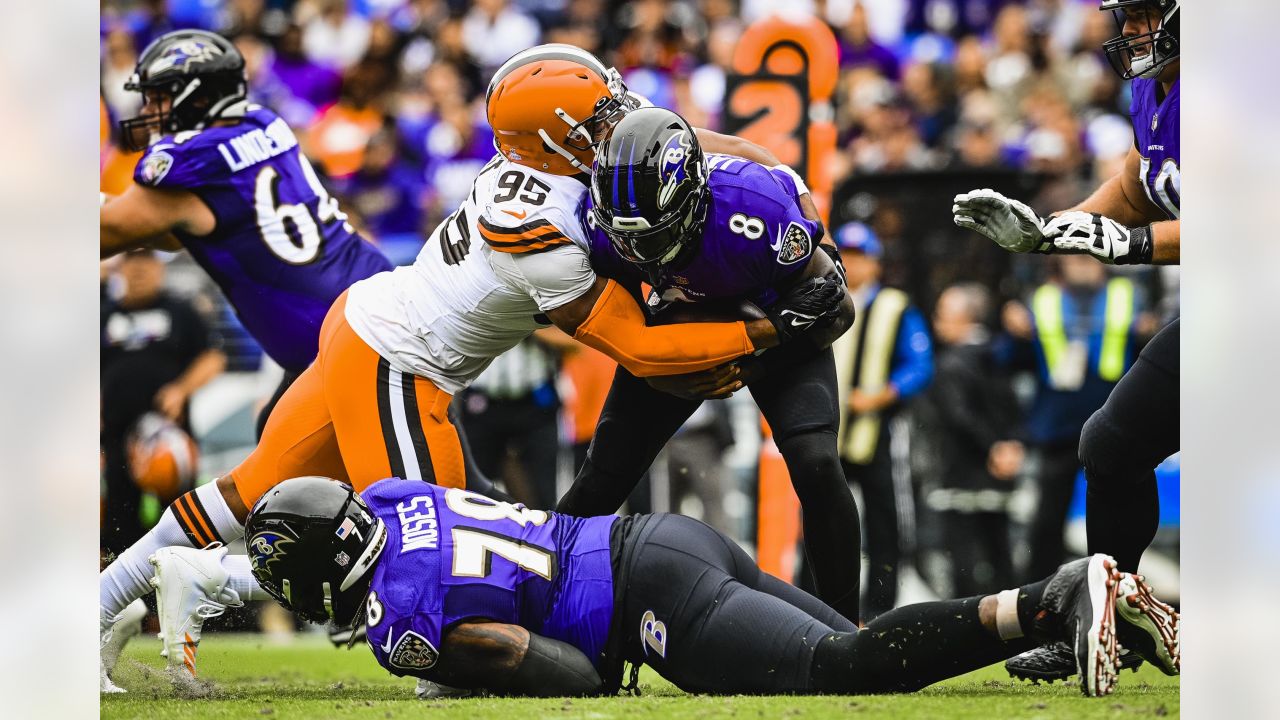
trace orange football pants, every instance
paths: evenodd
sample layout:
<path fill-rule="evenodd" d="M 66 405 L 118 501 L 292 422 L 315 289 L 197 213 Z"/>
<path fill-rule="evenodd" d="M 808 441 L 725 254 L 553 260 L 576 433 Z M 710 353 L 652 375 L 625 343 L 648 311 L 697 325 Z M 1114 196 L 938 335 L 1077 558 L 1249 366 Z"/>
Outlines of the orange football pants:
<path fill-rule="evenodd" d="M 328 312 L 321 329 L 318 357 L 288 389 L 272 410 L 257 448 L 229 474 L 245 506 L 249 508 L 272 487 L 289 478 L 304 476 L 325 476 L 348 482 L 358 491 L 385 477 L 419 479 L 449 487 L 465 487 L 465 464 L 457 431 L 447 417 L 451 396 L 425 378 L 396 370 L 352 331 L 345 318 L 346 292 L 342 293 Z"/>

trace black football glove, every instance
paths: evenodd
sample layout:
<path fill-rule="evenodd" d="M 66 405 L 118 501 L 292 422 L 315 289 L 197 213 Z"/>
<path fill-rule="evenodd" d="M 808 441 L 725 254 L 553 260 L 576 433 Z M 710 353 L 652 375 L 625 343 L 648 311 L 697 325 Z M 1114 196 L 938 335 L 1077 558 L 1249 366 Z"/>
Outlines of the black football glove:
<path fill-rule="evenodd" d="M 818 246 L 829 256 L 833 263 L 837 274 L 841 283 L 847 287 L 846 271 L 839 251 L 836 247 L 829 245 L 820 243 Z"/>
<path fill-rule="evenodd" d="M 764 309 L 765 314 L 774 326 L 781 344 L 795 338 L 816 327 L 824 327 L 834 321 L 839 314 L 842 301 L 846 295 L 844 283 L 837 278 L 828 276 L 806 280 L 789 289 L 777 302 Z"/>

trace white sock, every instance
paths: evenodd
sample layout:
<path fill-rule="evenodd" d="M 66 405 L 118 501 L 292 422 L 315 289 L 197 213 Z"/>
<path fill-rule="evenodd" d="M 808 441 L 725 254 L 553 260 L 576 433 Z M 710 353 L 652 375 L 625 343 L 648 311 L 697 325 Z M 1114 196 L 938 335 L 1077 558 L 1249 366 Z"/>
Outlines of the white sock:
<path fill-rule="evenodd" d="M 220 541 L 225 543 L 243 536 L 243 529 L 224 500 L 214 481 L 184 495 L 166 509 L 158 523 L 140 539 L 118 556 L 100 575 L 100 622 L 109 627 L 120 612 L 132 602 L 152 591 L 149 581 L 154 574 L 148 558 L 158 549 L 170 546 L 204 547 L 205 541 Z M 209 538 L 207 525 L 211 525 L 216 537 Z"/>
<path fill-rule="evenodd" d="M 229 574 L 228 587 L 236 592 L 242 601 L 266 600 L 273 599 L 259 584 L 252 574 L 249 560 L 246 555 L 234 555 L 228 554 L 223 558 L 222 565 Z"/>

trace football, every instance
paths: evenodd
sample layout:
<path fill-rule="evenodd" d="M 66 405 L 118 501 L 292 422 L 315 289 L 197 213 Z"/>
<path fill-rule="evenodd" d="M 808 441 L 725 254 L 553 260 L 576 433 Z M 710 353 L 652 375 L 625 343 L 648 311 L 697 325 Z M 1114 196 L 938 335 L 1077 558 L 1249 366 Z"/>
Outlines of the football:
<path fill-rule="evenodd" d="M 710 323 L 762 319 L 766 317 L 763 311 L 753 303 L 743 300 L 734 299 L 730 300 L 700 301 L 698 303 L 674 302 L 650 315 L 648 325 L 665 325 L 683 323 Z"/>

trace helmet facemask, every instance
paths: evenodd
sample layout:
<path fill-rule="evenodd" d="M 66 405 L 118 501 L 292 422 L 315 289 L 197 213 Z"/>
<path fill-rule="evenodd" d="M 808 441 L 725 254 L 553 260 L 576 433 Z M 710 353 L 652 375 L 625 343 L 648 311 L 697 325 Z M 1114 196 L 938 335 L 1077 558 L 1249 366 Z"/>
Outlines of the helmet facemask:
<path fill-rule="evenodd" d="M 1101 10 L 1111 10 L 1121 34 L 1103 44 L 1103 50 L 1114 71 L 1122 78 L 1127 80 L 1140 77 L 1153 78 L 1179 57 L 1179 9 L 1176 0 L 1103 0 Z M 1146 32 L 1133 36 L 1125 36 L 1123 28 L 1126 22 L 1125 8 L 1139 8 L 1149 8 L 1152 20 Z"/>
<path fill-rule="evenodd" d="M 642 217 L 625 217 L 617 216 L 606 210 L 607 205 L 599 195 L 594 182 L 592 188 L 592 220 L 606 235 L 617 252 L 626 260 L 634 264 L 655 269 L 671 266 L 678 267 L 683 265 L 700 243 L 707 216 L 708 205 L 705 184 L 705 165 L 698 159 L 694 172 L 701 176 L 699 189 L 690 193 L 676 206 L 652 223 Z"/>
<path fill-rule="evenodd" d="M 262 512 L 263 499 L 256 505 L 246 525 L 246 545 L 253 575 L 266 592 L 306 621 L 347 626 L 361 619 L 376 564 L 386 546 L 388 531 L 382 520 L 373 516 L 358 495 L 351 491 L 342 508 L 332 517 L 308 517 L 293 513 L 275 511 L 269 506 Z"/>
<path fill-rule="evenodd" d="M 123 89 L 144 94 L 144 108 L 153 107 L 158 109 L 120 122 L 123 143 L 129 151 L 142 151 L 166 134 L 201 130 L 216 120 L 242 116 L 246 108 L 247 86 L 244 74 L 244 61 L 234 47 L 224 39 L 202 31 L 176 31 L 154 41 L 141 55 L 134 72 Z"/>
<path fill-rule="evenodd" d="M 609 68 L 606 78 L 609 96 L 598 99 L 591 115 L 580 121 L 559 107 L 555 108 L 555 115 L 569 127 L 564 139 L 558 143 L 553 141 L 545 131 L 538 132 L 547 147 L 569 160 L 575 167 L 583 172 L 589 172 L 590 168 L 570 149 L 593 157 L 600 143 L 607 139 L 615 125 L 629 112 L 639 107 L 639 101 L 629 93 L 617 69 Z"/>

